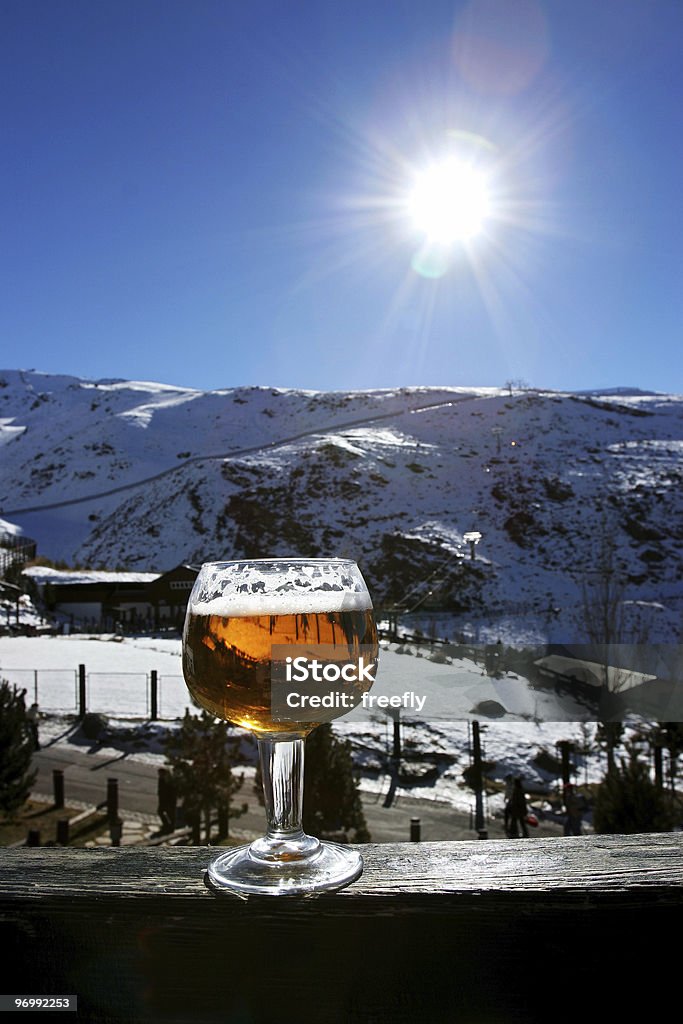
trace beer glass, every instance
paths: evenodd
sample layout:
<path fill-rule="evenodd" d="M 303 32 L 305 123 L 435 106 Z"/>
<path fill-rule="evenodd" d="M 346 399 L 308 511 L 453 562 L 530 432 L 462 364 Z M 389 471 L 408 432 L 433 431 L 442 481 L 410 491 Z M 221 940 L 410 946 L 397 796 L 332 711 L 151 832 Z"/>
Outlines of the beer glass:
<path fill-rule="evenodd" d="M 346 713 L 336 706 L 312 721 L 296 709 L 277 714 L 274 697 L 274 646 L 283 665 L 284 653 L 306 651 L 309 645 L 331 667 L 362 665 L 363 655 L 376 666 L 378 650 L 376 627 L 369 593 L 356 563 L 345 559 L 285 559 L 277 558 L 209 563 L 203 564 L 189 599 L 183 635 L 183 670 L 188 689 L 197 703 L 217 717 L 247 729 L 257 738 L 263 783 L 267 829 L 265 836 L 248 845 L 222 852 L 207 868 L 212 886 L 241 896 L 262 895 L 312 896 L 345 887 L 362 873 L 362 858 L 356 850 L 306 835 L 302 828 L 304 738 L 320 722 Z M 358 699 L 371 684 L 366 673 L 356 685 L 348 687 Z M 354 668 L 346 669 L 344 678 L 353 677 Z"/>

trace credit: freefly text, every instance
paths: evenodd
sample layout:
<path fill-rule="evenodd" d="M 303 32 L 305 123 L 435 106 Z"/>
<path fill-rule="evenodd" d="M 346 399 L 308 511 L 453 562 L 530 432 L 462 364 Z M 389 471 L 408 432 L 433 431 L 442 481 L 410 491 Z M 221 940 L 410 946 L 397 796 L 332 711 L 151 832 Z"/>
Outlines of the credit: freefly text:
<path fill-rule="evenodd" d="M 291 708 L 342 708 L 349 709 L 358 705 L 357 695 L 347 692 L 331 692 L 323 695 L 319 694 L 307 694 L 295 692 L 289 692 L 286 698 L 287 706 Z M 426 702 L 426 696 L 420 696 L 411 691 L 407 691 L 402 694 L 390 695 L 373 694 L 365 691 L 360 698 L 360 705 L 366 709 L 414 709 L 421 713 Z"/>

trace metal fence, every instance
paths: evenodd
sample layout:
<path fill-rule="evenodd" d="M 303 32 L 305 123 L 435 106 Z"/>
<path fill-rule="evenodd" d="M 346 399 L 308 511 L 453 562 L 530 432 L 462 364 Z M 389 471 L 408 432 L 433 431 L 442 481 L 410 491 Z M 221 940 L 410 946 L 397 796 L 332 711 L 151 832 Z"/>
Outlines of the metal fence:
<path fill-rule="evenodd" d="M 24 692 L 26 704 L 37 703 L 42 712 L 84 714 L 89 711 L 116 717 L 172 720 L 182 716 L 186 707 L 190 706 L 190 700 L 182 675 L 160 674 L 154 672 L 90 672 L 82 665 L 75 669 L 26 669 L 0 668 L 0 677 Z"/>
<path fill-rule="evenodd" d="M 16 669 L 1 667 L 0 676 L 19 689 L 26 691 L 25 698 L 27 704 L 36 702 L 43 711 L 59 711 L 74 712 L 78 710 L 78 670 L 54 669 Z"/>
<path fill-rule="evenodd" d="M 159 712 L 158 718 L 173 719 L 183 716 L 185 710 L 191 703 L 184 678 L 181 674 L 166 674 L 158 676 Z"/>

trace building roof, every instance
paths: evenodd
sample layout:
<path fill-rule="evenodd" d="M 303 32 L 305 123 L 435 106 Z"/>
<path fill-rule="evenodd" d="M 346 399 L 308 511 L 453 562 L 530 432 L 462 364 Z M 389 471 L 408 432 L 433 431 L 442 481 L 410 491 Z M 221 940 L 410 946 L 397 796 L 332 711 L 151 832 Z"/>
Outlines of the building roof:
<path fill-rule="evenodd" d="M 100 570 L 60 570 L 43 566 L 30 566 L 23 569 L 23 574 L 31 577 L 38 586 L 49 584 L 58 585 L 67 585 L 83 583 L 119 584 L 142 583 L 150 583 L 160 578 L 164 574 L 126 571 L 119 572 Z"/>

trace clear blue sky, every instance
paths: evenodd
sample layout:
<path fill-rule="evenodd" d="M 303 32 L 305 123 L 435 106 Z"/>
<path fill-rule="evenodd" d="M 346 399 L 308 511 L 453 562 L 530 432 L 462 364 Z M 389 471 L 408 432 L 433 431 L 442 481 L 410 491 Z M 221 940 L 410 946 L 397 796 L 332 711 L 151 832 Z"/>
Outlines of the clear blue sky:
<path fill-rule="evenodd" d="M 255 384 L 330 389 L 424 384 L 497 385 L 514 376 L 536 386 L 572 389 L 624 384 L 683 393 L 683 4 L 676 0 L 298 0 L 0 0 L 1 221 L 0 365 L 87 376 L 154 380 L 202 388 Z M 492 203 L 482 234 L 423 261 L 424 240 L 406 212 L 405 199 L 416 171 L 454 152 L 486 168 Z"/>

